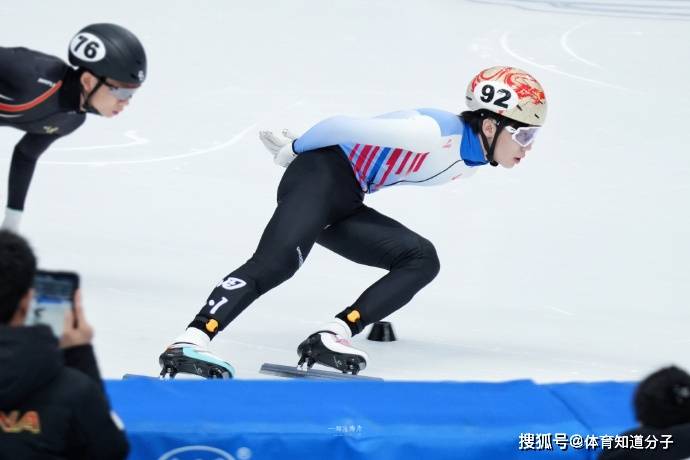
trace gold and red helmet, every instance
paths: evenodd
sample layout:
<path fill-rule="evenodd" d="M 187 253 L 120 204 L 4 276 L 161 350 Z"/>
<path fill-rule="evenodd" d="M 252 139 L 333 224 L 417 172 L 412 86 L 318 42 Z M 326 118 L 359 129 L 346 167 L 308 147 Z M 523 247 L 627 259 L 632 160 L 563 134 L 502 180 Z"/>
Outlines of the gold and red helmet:
<path fill-rule="evenodd" d="M 496 66 L 481 71 L 472 79 L 467 88 L 466 101 L 468 108 L 473 111 L 483 109 L 526 125 L 535 126 L 542 126 L 546 120 L 547 110 L 547 100 L 541 84 L 532 76 L 523 70 L 512 67 L 502 66 Z"/>

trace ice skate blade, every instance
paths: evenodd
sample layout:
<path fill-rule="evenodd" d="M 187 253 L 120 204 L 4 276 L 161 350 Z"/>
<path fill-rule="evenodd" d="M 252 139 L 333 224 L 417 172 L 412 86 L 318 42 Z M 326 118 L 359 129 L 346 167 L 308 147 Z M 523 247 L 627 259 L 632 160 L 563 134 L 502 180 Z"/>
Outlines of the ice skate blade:
<path fill-rule="evenodd" d="M 163 378 L 159 376 L 155 376 L 139 374 L 125 373 L 121 379 L 126 380 L 144 379 L 147 380 L 169 380 Z"/>
<path fill-rule="evenodd" d="M 319 380 L 345 380 L 368 381 L 384 381 L 384 379 L 376 377 L 349 374 L 336 370 L 330 371 L 315 369 L 310 369 L 304 370 L 297 367 L 270 363 L 263 363 L 259 371 L 263 374 L 291 378 L 301 378 Z"/>

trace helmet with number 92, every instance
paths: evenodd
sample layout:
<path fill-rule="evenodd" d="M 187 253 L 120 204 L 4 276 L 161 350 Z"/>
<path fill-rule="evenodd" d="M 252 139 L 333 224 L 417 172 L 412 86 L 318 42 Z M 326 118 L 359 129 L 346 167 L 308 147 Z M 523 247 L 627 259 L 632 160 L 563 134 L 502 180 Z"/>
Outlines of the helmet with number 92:
<path fill-rule="evenodd" d="M 475 120 L 493 119 L 497 129 L 493 141 L 489 142 L 482 129 L 476 129 L 480 135 L 487 155 L 487 159 L 492 166 L 498 165 L 494 160 L 494 151 L 500 130 L 506 129 L 513 133 L 513 139 L 525 148 L 530 144 L 540 127 L 545 123 L 547 112 L 547 100 L 541 84 L 532 76 L 523 70 L 507 66 L 497 66 L 482 70 L 468 84 L 466 92 L 466 102 Z"/>
<path fill-rule="evenodd" d="M 466 100 L 468 108 L 473 111 L 483 109 L 525 125 L 536 126 L 542 126 L 546 120 L 547 110 L 547 103 L 544 91 L 540 83 L 527 72 L 513 67 L 498 66 L 482 70 L 469 82 L 466 93 Z"/>

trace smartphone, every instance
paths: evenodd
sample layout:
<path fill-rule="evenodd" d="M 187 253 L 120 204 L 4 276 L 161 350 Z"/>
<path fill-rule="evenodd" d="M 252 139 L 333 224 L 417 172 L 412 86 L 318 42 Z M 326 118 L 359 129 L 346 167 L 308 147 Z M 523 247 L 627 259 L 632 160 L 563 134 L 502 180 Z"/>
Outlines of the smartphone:
<path fill-rule="evenodd" d="M 57 338 L 61 337 L 63 332 L 65 315 L 70 310 L 74 311 L 74 305 L 75 293 L 79 286 L 79 277 L 77 273 L 64 271 L 52 271 L 38 270 L 33 282 L 34 294 L 27 318 L 26 325 L 44 324 L 50 327 Z"/>

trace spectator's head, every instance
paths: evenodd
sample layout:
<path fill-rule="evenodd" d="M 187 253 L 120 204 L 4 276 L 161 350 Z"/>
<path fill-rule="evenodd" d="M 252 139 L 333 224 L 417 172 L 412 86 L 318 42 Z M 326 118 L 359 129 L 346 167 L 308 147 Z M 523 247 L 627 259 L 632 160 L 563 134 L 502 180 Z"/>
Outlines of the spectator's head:
<path fill-rule="evenodd" d="M 634 399 L 635 411 L 638 420 L 644 427 L 663 428 L 686 423 L 690 423 L 690 374 L 672 365 L 655 372 L 643 380 L 636 389 Z"/>
<path fill-rule="evenodd" d="M 0 230 L 0 324 L 15 326 L 24 324 L 33 293 L 32 286 L 37 266 L 36 259 L 32 250 L 25 239 L 11 232 L 4 230 Z"/>

